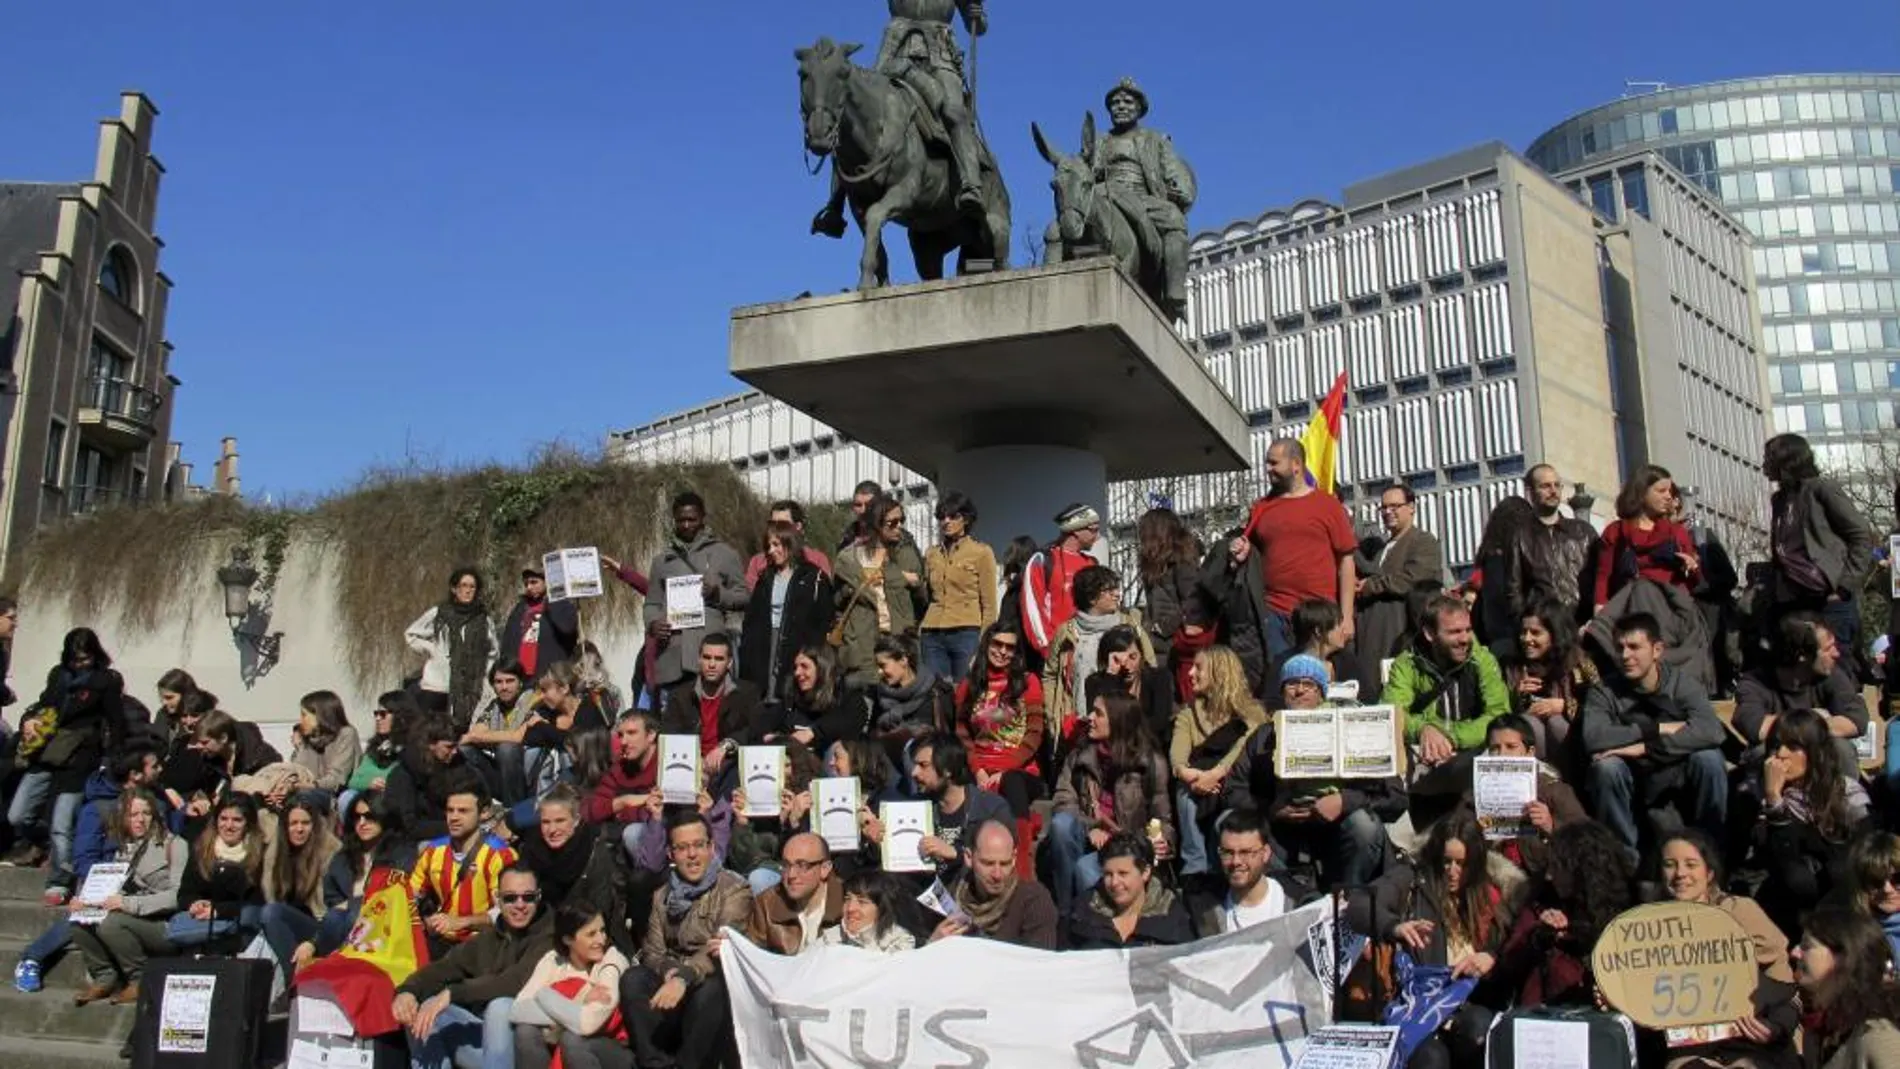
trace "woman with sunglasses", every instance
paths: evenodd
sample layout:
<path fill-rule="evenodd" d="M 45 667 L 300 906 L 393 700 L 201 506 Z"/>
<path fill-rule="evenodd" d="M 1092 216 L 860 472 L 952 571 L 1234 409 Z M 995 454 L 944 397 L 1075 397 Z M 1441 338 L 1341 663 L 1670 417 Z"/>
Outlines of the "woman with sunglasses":
<path fill-rule="evenodd" d="M 417 849 L 402 820 L 380 789 L 374 787 L 357 795 L 343 811 L 343 840 L 326 867 L 321 892 L 325 909 L 320 917 L 316 934 L 295 946 L 289 959 L 292 972 L 315 959 L 341 948 L 358 917 L 371 874 L 378 869 L 394 869 L 406 874 L 413 869 Z"/>
<path fill-rule="evenodd" d="M 841 552 L 837 561 L 833 595 L 842 620 L 843 638 L 838 655 L 847 681 L 866 688 L 877 681 L 875 646 L 880 636 L 915 634 L 927 597 L 925 565 L 914 543 L 906 536 L 904 505 L 889 496 L 881 495 L 868 504 L 864 514 L 868 537 Z"/>
<path fill-rule="evenodd" d="M 1900 961 L 1900 836 L 1885 830 L 1869 830 L 1857 838 L 1850 847 L 1845 867 L 1846 901 L 1850 908 L 1878 924 L 1884 932 L 1896 961 Z"/>
<path fill-rule="evenodd" d="M 955 731 L 965 741 L 978 788 L 1003 794 L 1018 822 L 1029 818 L 1032 803 L 1044 794 L 1038 759 L 1045 732 L 1043 696 L 1039 678 L 1028 670 L 1023 636 L 1013 620 L 992 625 L 983 633 L 978 657 L 954 692 Z"/>

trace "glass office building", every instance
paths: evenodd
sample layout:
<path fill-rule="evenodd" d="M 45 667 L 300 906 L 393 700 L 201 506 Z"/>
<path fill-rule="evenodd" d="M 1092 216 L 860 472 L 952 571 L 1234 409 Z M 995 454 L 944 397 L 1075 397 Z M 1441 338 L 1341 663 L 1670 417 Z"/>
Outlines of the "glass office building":
<path fill-rule="evenodd" d="M 1853 462 L 1851 443 L 1895 428 L 1894 390 L 1900 389 L 1900 153 L 1900 75 L 1799 75 L 1730 81 L 1636 95 L 1586 111 L 1545 132 L 1526 151 L 1530 159 L 1553 174 L 1572 173 L 1639 150 L 1653 150 L 1714 195 L 1757 239 L 1753 254 L 1775 430 L 1804 433 L 1837 464 Z M 1602 214 L 1647 210 L 1606 172 L 1579 191 Z"/>

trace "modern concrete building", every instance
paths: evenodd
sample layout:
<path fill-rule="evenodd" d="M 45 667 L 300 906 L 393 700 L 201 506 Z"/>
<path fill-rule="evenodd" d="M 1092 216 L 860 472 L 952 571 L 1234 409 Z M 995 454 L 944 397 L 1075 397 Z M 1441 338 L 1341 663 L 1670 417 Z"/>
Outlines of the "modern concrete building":
<path fill-rule="evenodd" d="M 1573 176 L 1592 169 L 1582 191 L 1599 211 L 1614 219 L 1621 208 L 1610 162 L 1633 151 L 1653 150 L 1714 195 L 1757 240 L 1753 255 L 1775 429 L 1808 435 L 1831 465 L 1846 467 L 1856 462 L 1852 443 L 1895 429 L 1894 390 L 1900 387 L 1900 74 L 1862 75 L 1767 76 L 1634 95 L 1575 115 L 1537 138 L 1526 155 L 1549 171 Z"/>
<path fill-rule="evenodd" d="M 1339 491 L 1362 522 L 1374 523 L 1378 489 L 1402 479 L 1420 493 L 1420 523 L 1439 534 L 1455 568 L 1471 562 L 1490 507 L 1514 491 L 1528 467 L 1547 458 L 1596 497 L 1599 523 L 1623 478 L 1637 465 L 1658 461 L 1697 488 L 1704 518 L 1730 536 L 1761 525 L 1766 495 L 1754 466 L 1767 423 L 1747 236 L 1708 195 L 1653 156 L 1633 157 L 1652 211 L 1607 217 L 1502 144 L 1491 143 L 1350 187 L 1339 206 L 1312 201 L 1195 238 L 1186 333 L 1211 374 L 1248 418 L 1253 465 L 1247 472 L 1124 481 L 1110 485 L 1110 522 L 1125 533 L 1144 509 L 1164 501 L 1211 533 L 1239 521 L 1263 488 L 1260 467 L 1272 438 L 1298 435 L 1340 370 L 1347 371 L 1350 389 Z M 756 391 L 612 436 L 611 449 L 630 458 L 730 460 L 768 495 L 840 500 L 865 477 L 898 486 L 927 514 L 932 491 L 924 479 Z M 1019 531 L 991 530 L 984 537 L 998 545 Z"/>
<path fill-rule="evenodd" d="M 0 183 L 0 353 L 7 358 L 0 421 L 4 421 L 4 453 L 0 455 L 0 560 L 43 523 L 113 503 L 161 499 L 172 481 L 171 402 L 178 381 L 170 373 L 165 321 L 171 282 L 157 267 L 162 246 L 153 229 L 162 167 L 150 150 L 157 109 L 141 93 L 123 93 L 120 116 L 102 121 L 94 178 L 75 184 Z"/>

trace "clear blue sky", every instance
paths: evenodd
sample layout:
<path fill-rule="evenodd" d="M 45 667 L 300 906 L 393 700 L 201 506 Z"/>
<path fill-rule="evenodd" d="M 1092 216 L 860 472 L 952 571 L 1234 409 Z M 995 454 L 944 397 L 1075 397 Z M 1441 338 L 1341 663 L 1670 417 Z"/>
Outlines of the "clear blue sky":
<path fill-rule="evenodd" d="M 825 187 L 801 168 L 793 48 L 826 34 L 875 46 L 886 8 L 879 0 L 556 0 L 552 3 L 294 3 L 195 0 L 183 5 L 9 5 L 0 173 L 12 180 L 75 180 L 91 175 L 98 119 L 116 113 L 119 89 L 143 89 L 161 108 L 155 151 L 168 169 L 159 208 L 180 390 L 174 432 L 204 471 L 223 434 L 240 438 L 247 493 L 305 494 L 346 485 L 371 465 L 519 459 L 550 439 L 596 447 L 604 434 L 738 389 L 724 371 L 727 313 L 733 305 L 841 289 L 855 278 L 856 235 L 838 244 L 806 234 Z M 1082 115 L 1120 75 L 1136 75 L 1155 101 L 1150 123 L 1171 133 L 1202 181 L 1192 227 L 1204 230 L 1492 137 L 1521 147 L 1556 120 L 1620 95 L 1625 78 L 1687 83 L 1770 73 L 1892 69 L 1900 58 L 1892 1 L 1608 0 L 1577 4 L 1492 0 L 1303 6 L 1245 0 L 991 0 L 992 33 L 980 45 L 981 114 L 1015 196 L 1017 230 L 1049 220 L 1048 171 L 1027 136 L 1033 118 L 1073 148 Z"/>

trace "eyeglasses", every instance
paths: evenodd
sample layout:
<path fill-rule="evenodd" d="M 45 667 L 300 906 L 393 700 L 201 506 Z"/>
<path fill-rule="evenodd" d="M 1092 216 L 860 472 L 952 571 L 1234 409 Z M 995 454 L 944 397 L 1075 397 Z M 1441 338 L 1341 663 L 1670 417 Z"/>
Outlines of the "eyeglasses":
<path fill-rule="evenodd" d="M 537 892 L 529 892 L 527 893 L 504 893 L 498 896 L 500 902 L 505 905 L 531 904 L 539 902 L 541 895 Z"/>
<path fill-rule="evenodd" d="M 897 517 L 881 521 L 880 526 L 884 529 L 892 529 L 901 528 L 904 524 L 904 519 L 901 517 Z"/>
<path fill-rule="evenodd" d="M 1282 682 L 1282 691 L 1319 690 L 1323 688 L 1319 682 L 1306 678 L 1297 678 Z"/>
<path fill-rule="evenodd" d="M 378 719 L 393 717 L 393 713 L 389 710 L 383 709 L 376 709 L 373 714 L 373 718 Z"/>
<path fill-rule="evenodd" d="M 784 869 L 790 873 L 802 875 L 813 871 L 830 862 L 824 859 L 814 860 L 804 860 L 787 860 L 783 862 Z"/>

